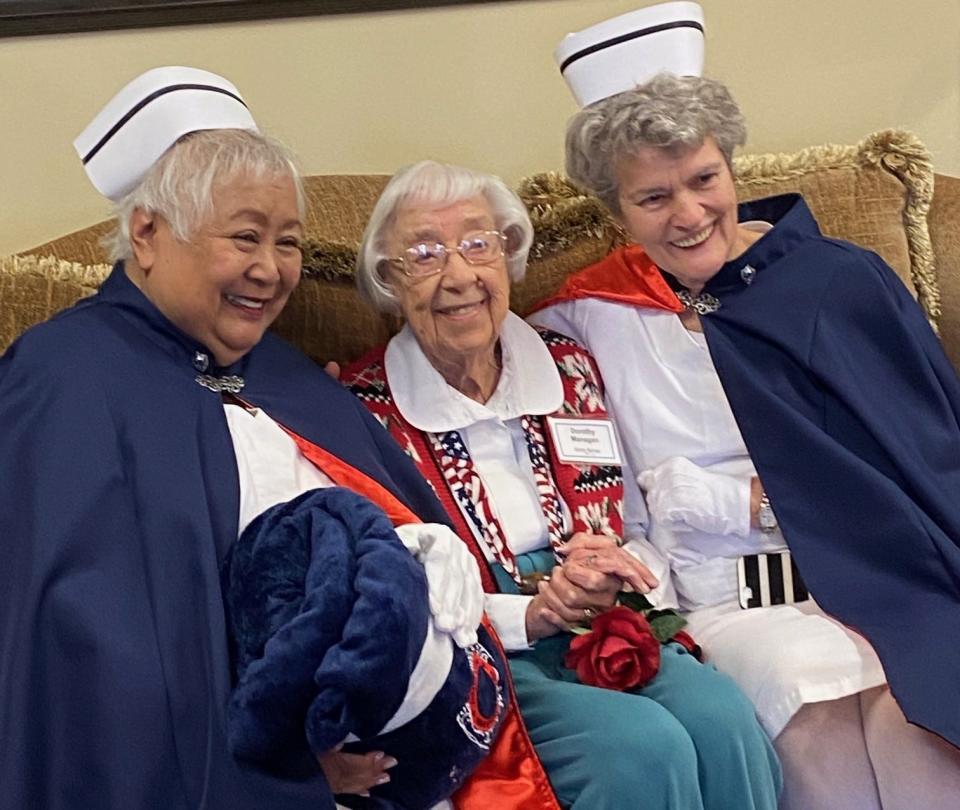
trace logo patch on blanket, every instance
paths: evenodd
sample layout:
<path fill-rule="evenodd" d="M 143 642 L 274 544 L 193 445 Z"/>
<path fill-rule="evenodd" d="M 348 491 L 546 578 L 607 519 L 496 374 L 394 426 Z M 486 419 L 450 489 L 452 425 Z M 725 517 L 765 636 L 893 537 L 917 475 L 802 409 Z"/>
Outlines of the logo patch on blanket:
<path fill-rule="evenodd" d="M 457 721 L 469 739 L 479 747 L 489 750 L 504 709 L 504 702 L 500 676 L 491 653 L 478 642 L 465 650 L 473 676 L 473 682 L 469 694 L 469 699 L 461 709 L 457 716 Z"/>

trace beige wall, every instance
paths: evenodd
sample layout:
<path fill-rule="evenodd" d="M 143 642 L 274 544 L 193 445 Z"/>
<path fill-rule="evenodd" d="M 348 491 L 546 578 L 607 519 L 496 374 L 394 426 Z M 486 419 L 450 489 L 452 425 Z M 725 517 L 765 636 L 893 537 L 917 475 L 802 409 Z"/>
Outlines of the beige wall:
<path fill-rule="evenodd" d="M 512 182 L 533 171 L 561 167 L 563 123 L 575 108 L 550 58 L 552 49 L 564 33 L 644 4 L 643 0 L 532 0 L 444 9 L 66 36 L 0 40 L 0 188 L 0 255 L 21 250 L 107 216 L 109 207 L 88 185 L 71 147 L 72 138 L 114 91 L 139 72 L 160 64 L 191 64 L 225 74 L 241 88 L 262 126 L 297 149 L 307 173 L 389 172 L 401 164 L 428 156 L 496 171 Z M 829 141 L 847 143 L 879 128 L 902 127 L 915 131 L 931 147 L 938 170 L 960 175 L 960 3 L 954 0 L 701 0 L 707 19 L 707 72 L 729 83 L 748 115 L 751 151 L 778 151 Z"/>

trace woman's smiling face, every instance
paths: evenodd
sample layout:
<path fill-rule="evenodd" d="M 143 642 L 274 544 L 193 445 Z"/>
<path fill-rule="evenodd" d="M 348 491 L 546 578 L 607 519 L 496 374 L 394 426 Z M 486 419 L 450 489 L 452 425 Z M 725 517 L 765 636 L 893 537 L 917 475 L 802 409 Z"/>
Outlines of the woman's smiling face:
<path fill-rule="evenodd" d="M 438 206 L 413 200 L 408 201 L 397 210 L 386 251 L 390 256 L 400 256 L 406 250 L 418 244 L 443 244 L 449 248 L 445 267 L 441 272 L 421 278 L 410 278 L 395 264 L 384 264 L 381 271 L 393 289 L 403 314 L 424 352 L 435 367 L 442 371 L 482 362 L 493 363 L 501 326 L 509 308 L 509 280 L 505 255 L 488 264 L 469 265 L 455 249 L 467 234 L 498 229 L 487 199 L 483 195 L 446 205 Z"/>
<path fill-rule="evenodd" d="M 240 176 L 213 188 L 211 217 L 199 225 L 189 243 L 179 242 L 162 216 L 135 211 L 130 222 L 136 260 L 142 274 L 134 280 L 147 296 L 181 330 L 206 346 L 221 366 L 230 365 L 252 349 L 283 308 L 300 279 L 302 225 L 299 217 L 295 185 L 290 177 L 256 178 Z"/>
<path fill-rule="evenodd" d="M 694 293 L 719 271 L 723 264 L 739 255 L 750 245 L 738 227 L 736 193 L 730 168 L 713 138 L 708 136 L 700 146 L 679 150 L 644 147 L 634 154 L 621 159 L 616 166 L 621 221 L 631 236 L 660 268 L 670 273 Z"/>

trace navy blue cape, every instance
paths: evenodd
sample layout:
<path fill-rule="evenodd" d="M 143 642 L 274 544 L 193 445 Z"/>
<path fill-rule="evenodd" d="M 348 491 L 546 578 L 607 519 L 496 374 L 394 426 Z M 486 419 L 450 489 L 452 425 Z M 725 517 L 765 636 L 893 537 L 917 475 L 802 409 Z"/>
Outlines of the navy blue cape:
<path fill-rule="evenodd" d="M 208 351 L 170 324 L 117 267 L 97 295 L 25 333 L 0 360 L 0 650 L 0 809 L 83 809 L 323 810 L 334 806 L 321 772 L 292 782 L 238 764 L 227 752 L 225 712 L 232 684 L 219 570 L 225 554 L 238 535 L 239 495 L 236 462 L 220 396 L 196 384 L 194 356 Z M 381 483 L 425 521 L 447 522 L 441 506 L 409 460 L 363 406 L 306 357 L 270 334 L 252 352 L 231 368 L 211 370 L 245 377 L 244 397 L 293 430 Z"/>
<path fill-rule="evenodd" d="M 805 203 L 795 194 L 740 205 L 739 221 L 763 219 L 777 226 L 741 256 L 725 265 L 704 289 L 722 302 L 719 311 L 701 318 L 710 352 L 748 449 L 807 585 L 825 610 L 866 635 L 879 654 L 893 693 L 909 719 L 960 746 L 960 447 L 960 381 L 924 315 L 895 273 L 877 255 L 842 241 L 823 237 Z"/>

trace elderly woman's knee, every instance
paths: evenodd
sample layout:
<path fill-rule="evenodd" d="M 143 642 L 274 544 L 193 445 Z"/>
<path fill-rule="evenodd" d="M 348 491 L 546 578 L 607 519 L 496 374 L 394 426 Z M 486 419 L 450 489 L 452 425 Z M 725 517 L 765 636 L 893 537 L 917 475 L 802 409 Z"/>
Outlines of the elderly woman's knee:
<path fill-rule="evenodd" d="M 610 768 L 615 762 L 644 780 L 655 778 L 669 780 L 684 778 L 697 779 L 697 754 L 694 742 L 683 723 L 663 707 L 647 699 L 637 696 L 634 700 L 624 701 L 615 714 L 600 719 L 598 732 L 590 733 L 587 758 L 601 768 Z"/>

